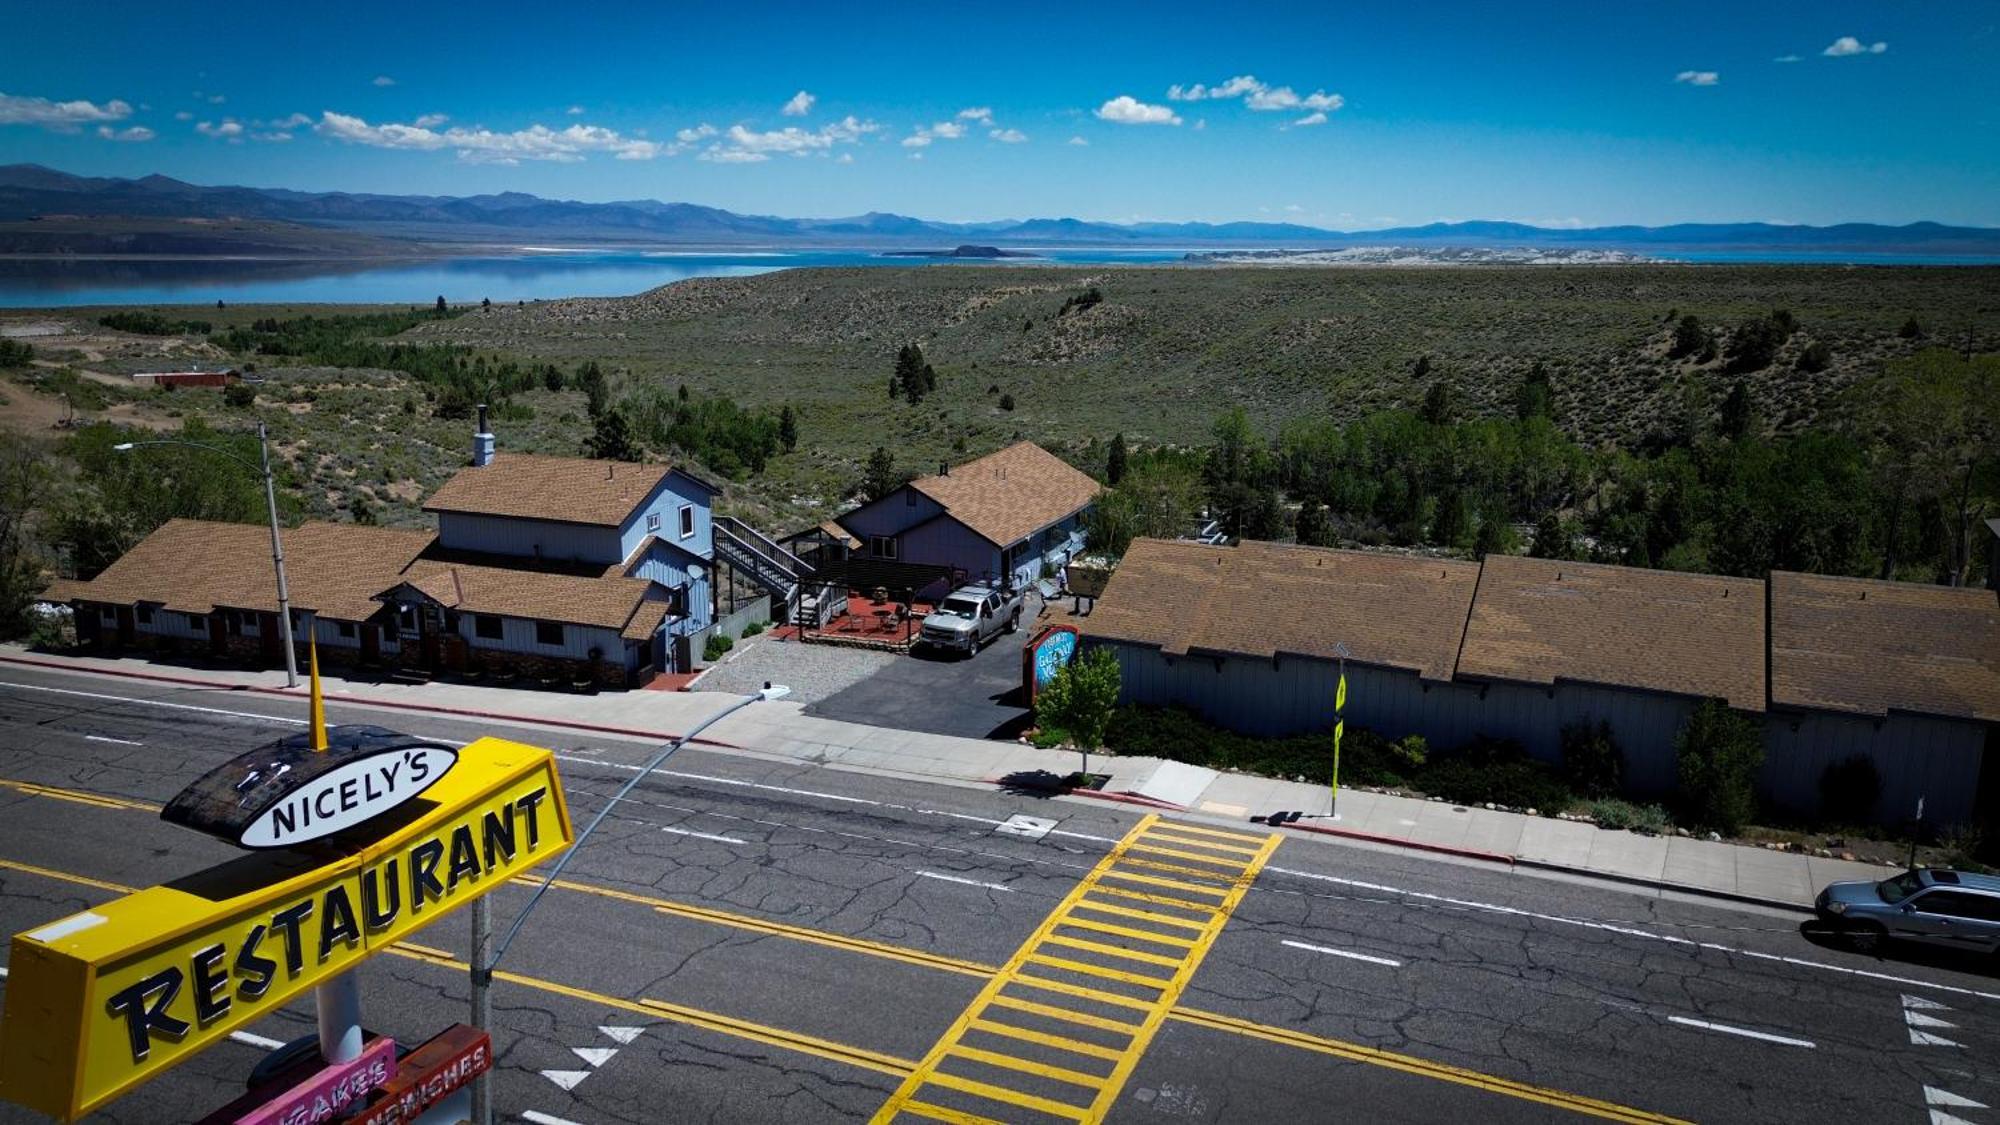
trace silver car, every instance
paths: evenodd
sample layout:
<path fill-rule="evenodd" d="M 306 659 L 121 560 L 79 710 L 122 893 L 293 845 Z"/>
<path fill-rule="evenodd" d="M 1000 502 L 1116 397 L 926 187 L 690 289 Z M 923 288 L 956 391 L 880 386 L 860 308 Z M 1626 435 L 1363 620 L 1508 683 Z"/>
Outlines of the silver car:
<path fill-rule="evenodd" d="M 2000 955 L 2000 877 L 1941 869 L 1917 869 L 1880 882 L 1839 882 L 1828 885 L 1818 896 L 1814 908 L 1820 919 L 1843 931 L 1857 950 L 1873 951 L 1888 937 L 1953 949 Z"/>

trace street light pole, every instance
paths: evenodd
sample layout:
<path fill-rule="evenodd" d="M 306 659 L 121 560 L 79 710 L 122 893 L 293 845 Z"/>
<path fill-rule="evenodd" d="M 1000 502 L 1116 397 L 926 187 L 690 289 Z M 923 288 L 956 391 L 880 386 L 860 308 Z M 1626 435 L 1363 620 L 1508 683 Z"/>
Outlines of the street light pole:
<path fill-rule="evenodd" d="M 489 957 L 486 951 L 491 943 L 490 916 L 484 906 L 486 898 L 475 899 L 470 967 L 471 1003 L 473 1026 L 490 1032 L 486 1025 L 490 1018 L 490 989 L 494 971 L 533 910 L 610 812 L 642 781 L 684 745 L 721 720 L 757 702 L 782 698 L 790 693 L 790 688 L 766 682 L 762 689 L 741 699 L 662 746 L 601 808 L 535 890 Z M 493 1125 L 489 1072 L 475 1076 L 472 1094 L 474 1125 Z"/>
<path fill-rule="evenodd" d="M 295 644 L 290 615 L 288 587 L 276 500 L 274 478 L 269 459 L 267 428 L 261 420 L 256 428 L 260 446 L 260 460 L 256 464 L 225 448 L 177 439 L 163 439 L 120 443 L 113 446 L 114 451 L 127 453 L 144 446 L 176 445 L 192 447 L 225 456 L 261 475 L 265 487 L 272 542 L 272 554 L 276 576 L 276 586 L 288 688 L 296 688 L 298 684 Z"/>

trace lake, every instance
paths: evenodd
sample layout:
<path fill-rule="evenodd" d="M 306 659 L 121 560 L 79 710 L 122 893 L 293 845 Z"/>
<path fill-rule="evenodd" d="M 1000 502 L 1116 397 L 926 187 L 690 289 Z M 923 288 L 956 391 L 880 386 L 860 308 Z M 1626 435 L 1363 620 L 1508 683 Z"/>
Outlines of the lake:
<path fill-rule="evenodd" d="M 417 261 L 313 261 L 152 259 L 0 259 L 0 307 L 231 303 L 307 304 L 311 303 L 432 304 L 440 294 L 453 303 L 508 302 L 574 297 L 626 296 L 687 278 L 743 276 L 790 268 L 925 265 L 1004 269 L 1013 265 L 1165 263 L 1181 260 L 1180 249 L 1115 250 L 1065 249 L 1038 251 L 1033 259 L 939 261 L 851 250 L 689 252 L 661 250 L 577 251 L 555 249 L 494 256 L 467 256 Z"/>
<path fill-rule="evenodd" d="M 456 304 L 631 295 L 687 278 L 743 276 L 790 268 L 878 266 L 1003 269 L 1018 265 L 1134 265 L 1180 262 L 1184 249 L 1035 249 L 1036 257 L 990 261 L 892 257 L 868 250 L 679 251 L 658 249 L 592 250 L 549 248 L 494 255 L 392 261 L 24 258 L 0 259 L 0 307 L 243 303 L 294 304 L 339 303 L 431 305 L 440 294 Z M 1671 251 L 1658 256 L 1687 262 L 1891 265 L 1990 265 L 1993 256 L 1921 256 L 1828 251 L 1711 251 Z"/>

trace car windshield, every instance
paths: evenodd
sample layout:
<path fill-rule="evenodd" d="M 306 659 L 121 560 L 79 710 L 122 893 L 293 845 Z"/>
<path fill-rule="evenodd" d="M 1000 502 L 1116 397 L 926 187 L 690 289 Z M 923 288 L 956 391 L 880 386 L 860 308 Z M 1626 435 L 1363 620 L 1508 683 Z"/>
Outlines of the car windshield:
<path fill-rule="evenodd" d="M 953 597 L 947 599 L 938 606 L 937 611 L 940 615 L 971 619 L 977 616 L 979 603 L 973 600 L 962 598 Z"/>
<path fill-rule="evenodd" d="M 1885 903 L 1894 904 L 1902 901 L 1923 888 L 1917 874 L 1908 871 L 1901 875 L 1882 881 L 1876 888 L 1878 894 Z"/>

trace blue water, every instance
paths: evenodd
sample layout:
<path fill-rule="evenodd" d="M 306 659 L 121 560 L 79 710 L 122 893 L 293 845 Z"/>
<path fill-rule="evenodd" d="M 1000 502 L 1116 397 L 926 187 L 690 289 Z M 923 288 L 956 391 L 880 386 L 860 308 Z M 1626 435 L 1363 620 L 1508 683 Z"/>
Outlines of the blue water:
<path fill-rule="evenodd" d="M 573 297 L 625 296 L 693 277 L 743 276 L 797 267 L 912 266 L 1001 269 L 1014 265 L 1157 264 L 1182 260 L 1183 249 L 1065 249 L 1033 250 L 1037 257 L 996 261 L 915 259 L 859 250 L 695 252 L 656 250 L 556 250 L 390 263 L 326 261 L 0 259 L 0 307 L 244 303 L 294 304 L 345 303 L 431 305 L 440 294 L 452 303 L 511 302 Z M 1659 257 L 1688 262 L 1889 265 L 1994 265 L 2000 257 L 1973 255 L 1922 256 L 1844 252 L 1715 250 L 1664 252 Z"/>
<path fill-rule="evenodd" d="M 0 259 L 0 307 L 244 303 L 299 304 L 311 303 L 432 304 L 440 294 L 452 303 L 511 302 L 569 297 L 625 296 L 693 277 L 743 276 L 796 267 L 947 265 L 982 269 L 1041 264 L 1137 264 L 1179 261 L 1184 250 L 1060 250 L 1034 251 L 1038 257 L 985 262 L 886 257 L 874 251 L 685 252 L 654 250 L 529 252 L 511 255 L 381 263 L 327 261 Z"/>

